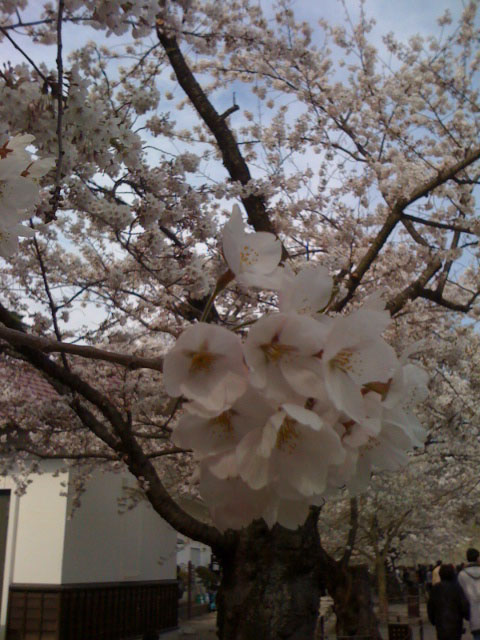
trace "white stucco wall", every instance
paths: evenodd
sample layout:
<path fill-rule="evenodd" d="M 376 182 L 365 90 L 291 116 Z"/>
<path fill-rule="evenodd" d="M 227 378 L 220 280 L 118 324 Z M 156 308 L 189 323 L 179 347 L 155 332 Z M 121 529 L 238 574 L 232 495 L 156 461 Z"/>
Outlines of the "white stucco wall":
<path fill-rule="evenodd" d="M 0 640 L 5 636 L 9 584 L 14 583 L 37 583 L 56 584 L 61 580 L 63 547 L 67 500 L 66 496 L 61 495 L 66 489 L 67 474 L 55 475 L 59 464 L 53 461 L 42 463 L 44 473 L 31 476 L 32 481 L 24 495 L 20 496 L 15 495 L 16 485 L 10 477 L 0 477 L 0 488 L 11 490 L 6 551 L 0 617 Z"/>
<path fill-rule="evenodd" d="M 60 465 L 53 461 L 42 462 L 43 474 L 30 476 L 32 480 L 25 495 L 15 496 L 15 484 L 11 478 L 0 476 L 0 489 L 11 490 L 2 601 L 0 612 L 0 640 L 4 639 L 8 601 L 8 592 L 10 583 L 33 583 L 52 584 L 67 583 L 158 580 L 176 578 L 176 532 L 156 514 L 147 502 L 143 501 L 134 509 L 122 515 L 118 513 L 117 500 L 125 486 L 135 487 L 133 477 L 128 475 L 95 473 L 83 497 L 81 507 L 75 511 L 72 519 L 68 518 L 72 496 L 62 495 L 70 484 L 69 474 L 63 473 L 55 476 Z"/>
<path fill-rule="evenodd" d="M 155 576 L 142 578 L 146 580 L 159 579 L 176 579 L 176 546 L 177 532 L 161 518 L 153 509 L 149 503 L 144 502 L 142 506 L 143 514 L 143 539 L 141 556 L 140 560 L 141 564 L 141 575 L 146 576 Z"/>
<path fill-rule="evenodd" d="M 8 601 L 8 594 L 9 586 L 12 581 L 12 577 L 14 566 L 15 546 L 19 507 L 19 497 L 14 495 L 14 485 L 10 478 L 0 477 L 0 488 L 10 490 L 10 498 L 7 535 L 2 591 L 2 597 L 0 613 L 0 640 L 4 640 L 6 631 L 6 624 Z"/>
<path fill-rule="evenodd" d="M 175 551 L 176 533 L 155 513 L 147 502 L 143 500 L 132 510 L 119 514 L 117 501 L 125 487 L 135 486 L 132 477 L 125 474 L 103 473 L 99 471 L 88 481 L 86 491 L 82 496 L 81 505 L 66 522 L 62 579 L 62 583 L 104 582 L 158 580 L 176 577 Z M 71 500 L 69 496 L 69 508 Z"/>
<path fill-rule="evenodd" d="M 66 483 L 68 475 L 63 473 L 55 477 L 54 472 L 58 464 L 45 464 L 45 472 L 32 477 L 32 482 L 28 488 L 26 494 L 20 497 L 18 507 L 18 513 L 16 527 L 15 548 L 11 581 L 17 583 L 34 583 L 57 584 L 61 581 L 63 546 L 67 505 L 67 497 L 60 494 L 66 491 L 66 485 L 62 488 L 62 482 Z"/>

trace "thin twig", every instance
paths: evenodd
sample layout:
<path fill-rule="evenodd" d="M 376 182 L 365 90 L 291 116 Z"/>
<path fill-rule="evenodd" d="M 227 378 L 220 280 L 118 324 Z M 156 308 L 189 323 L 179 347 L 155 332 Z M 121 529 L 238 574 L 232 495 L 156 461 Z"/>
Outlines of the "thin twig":
<path fill-rule="evenodd" d="M 63 155 L 62 123 L 64 106 L 63 99 L 63 67 L 62 50 L 63 46 L 62 39 L 62 22 L 64 6 L 64 0 L 58 0 L 57 29 L 57 55 L 56 59 L 57 71 L 57 89 L 56 93 L 57 105 L 57 123 L 56 127 L 57 145 L 57 158 L 55 178 L 55 186 L 51 200 L 52 208 L 48 215 L 49 220 L 54 219 L 60 202 Z"/>
<path fill-rule="evenodd" d="M 0 26 L 0 31 L 12 44 L 28 61 L 32 66 L 40 77 L 41 77 L 44 82 L 48 84 L 48 80 L 46 76 L 42 73 L 35 63 L 25 52 L 13 39 L 9 34 L 4 27 Z"/>
<path fill-rule="evenodd" d="M 48 281 L 46 269 L 37 239 L 34 237 L 33 241 L 37 258 L 39 262 L 44 287 L 48 300 L 55 334 L 58 342 L 62 342 L 62 335 L 58 324 L 57 311 L 58 310 L 52 295 Z M 63 351 L 61 354 L 62 361 L 65 368 L 69 369 L 68 359 Z M 32 221 L 29 225 L 33 228 Z"/>

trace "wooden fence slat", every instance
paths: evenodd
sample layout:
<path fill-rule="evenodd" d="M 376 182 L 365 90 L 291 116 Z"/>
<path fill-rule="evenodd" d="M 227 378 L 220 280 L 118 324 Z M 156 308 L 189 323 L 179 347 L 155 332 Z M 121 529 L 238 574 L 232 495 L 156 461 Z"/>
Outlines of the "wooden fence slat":
<path fill-rule="evenodd" d="M 129 640 L 147 633 L 163 631 L 177 626 L 178 588 L 176 579 L 154 582 L 131 582 L 121 583 L 65 585 L 11 585 L 10 590 L 6 640 L 87 640 Z"/>

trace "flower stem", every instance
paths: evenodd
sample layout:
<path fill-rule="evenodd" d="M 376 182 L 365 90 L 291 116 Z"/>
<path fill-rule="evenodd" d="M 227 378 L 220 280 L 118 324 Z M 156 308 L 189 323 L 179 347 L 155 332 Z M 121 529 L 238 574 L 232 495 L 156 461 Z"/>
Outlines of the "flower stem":
<path fill-rule="evenodd" d="M 217 295 L 235 278 L 235 274 L 229 269 L 225 273 L 220 276 L 213 291 L 209 298 L 207 302 L 200 318 L 200 322 L 205 322 L 211 309 L 214 301 Z"/>

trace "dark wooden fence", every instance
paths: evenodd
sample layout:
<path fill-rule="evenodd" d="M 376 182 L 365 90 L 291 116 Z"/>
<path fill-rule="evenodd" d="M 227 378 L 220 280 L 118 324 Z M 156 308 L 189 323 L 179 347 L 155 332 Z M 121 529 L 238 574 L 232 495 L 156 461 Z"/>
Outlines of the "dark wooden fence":
<path fill-rule="evenodd" d="M 133 582 L 63 585 L 10 585 L 6 640 L 126 640 L 143 636 L 154 637 L 155 633 L 177 627 L 178 589 L 176 579 L 151 582 Z"/>

